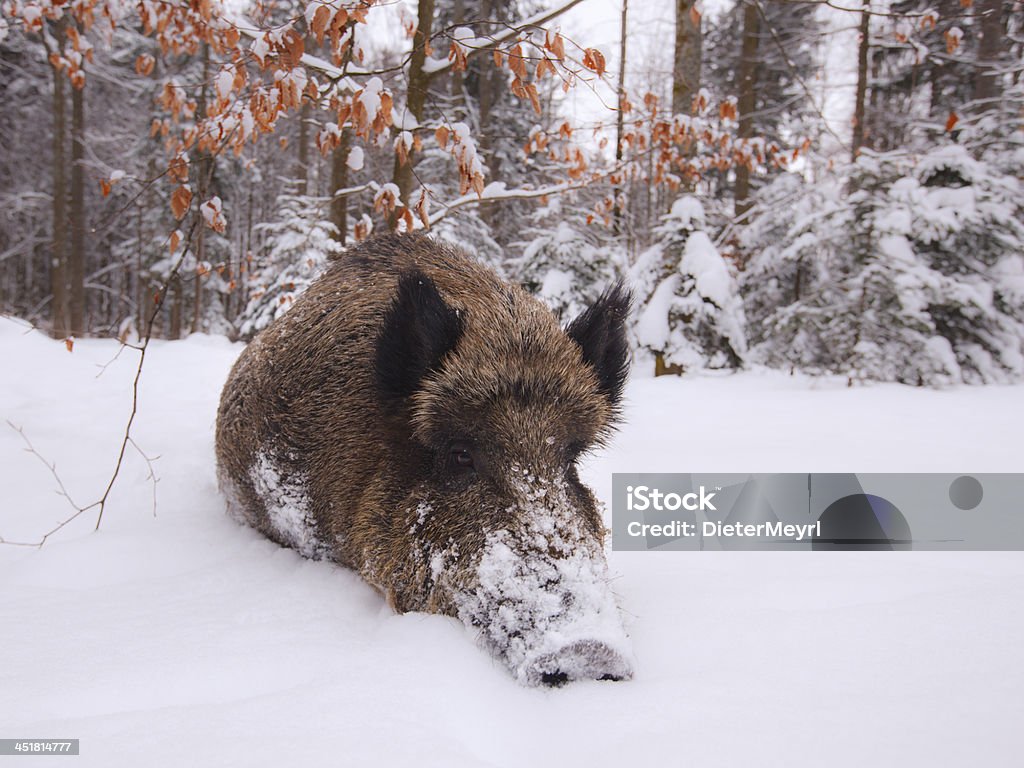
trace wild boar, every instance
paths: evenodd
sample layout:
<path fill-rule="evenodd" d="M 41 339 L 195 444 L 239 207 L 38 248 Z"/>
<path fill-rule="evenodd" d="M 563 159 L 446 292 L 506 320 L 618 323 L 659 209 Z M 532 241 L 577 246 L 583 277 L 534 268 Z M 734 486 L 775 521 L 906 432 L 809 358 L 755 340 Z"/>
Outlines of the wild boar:
<path fill-rule="evenodd" d="M 623 327 L 630 300 L 622 286 L 613 286 L 563 331 L 550 309 L 460 251 L 420 234 L 380 236 L 346 252 L 278 319 L 257 336 L 241 354 L 224 387 L 217 420 L 216 447 L 219 480 L 231 513 L 273 540 L 311 558 L 326 558 L 354 569 L 384 594 L 396 611 L 425 611 L 458 617 L 525 684 L 556 684 L 579 679 L 624 679 L 632 676 L 631 654 L 609 582 L 603 544 L 605 530 L 593 494 L 579 480 L 575 464 L 583 452 L 605 440 L 615 426 L 629 363 Z"/>

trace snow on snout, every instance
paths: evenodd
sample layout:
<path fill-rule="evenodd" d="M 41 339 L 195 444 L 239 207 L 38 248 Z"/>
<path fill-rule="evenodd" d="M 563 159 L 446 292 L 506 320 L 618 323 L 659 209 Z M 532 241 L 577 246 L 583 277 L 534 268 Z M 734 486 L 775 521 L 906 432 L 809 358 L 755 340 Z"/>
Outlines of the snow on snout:
<path fill-rule="evenodd" d="M 477 570 L 474 588 L 458 599 L 459 618 L 478 631 L 480 642 L 505 661 L 518 681 L 528 685 L 584 679 L 629 679 L 632 675 L 632 652 L 609 581 L 608 569 L 603 550 L 582 528 L 582 521 L 574 510 L 562 481 L 541 481 L 527 475 L 520 487 L 523 500 L 515 512 L 516 528 L 489 532 Z"/>

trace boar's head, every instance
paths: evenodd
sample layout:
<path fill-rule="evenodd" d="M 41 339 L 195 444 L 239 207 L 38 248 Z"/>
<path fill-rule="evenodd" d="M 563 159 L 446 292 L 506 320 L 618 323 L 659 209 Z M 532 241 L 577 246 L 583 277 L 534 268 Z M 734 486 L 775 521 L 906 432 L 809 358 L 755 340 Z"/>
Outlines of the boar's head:
<path fill-rule="evenodd" d="M 460 290 L 457 280 L 439 286 L 420 271 L 399 278 L 396 298 L 384 317 L 376 348 L 375 377 L 387 425 L 388 489 L 398 521 L 366 557 L 363 572 L 384 590 L 397 610 L 423 610 L 457 616 L 526 684 L 557 684 L 578 679 L 626 679 L 632 674 L 628 645 L 608 579 L 604 550 L 604 526 L 593 495 L 576 474 L 579 456 L 606 439 L 614 425 L 628 368 L 628 350 L 623 327 L 631 299 L 621 285 L 611 288 L 564 330 L 549 310 L 519 288 L 496 282 L 491 296 Z"/>

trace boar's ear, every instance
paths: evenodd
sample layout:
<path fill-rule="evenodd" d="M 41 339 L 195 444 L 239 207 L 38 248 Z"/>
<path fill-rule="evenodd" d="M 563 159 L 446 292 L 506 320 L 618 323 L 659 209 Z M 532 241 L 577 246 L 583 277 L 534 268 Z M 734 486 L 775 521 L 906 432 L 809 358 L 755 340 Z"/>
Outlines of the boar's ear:
<path fill-rule="evenodd" d="M 462 321 L 457 312 L 445 303 L 432 280 L 421 272 L 415 271 L 401 275 L 398 282 L 397 294 L 385 317 L 377 340 L 375 367 L 378 388 L 384 398 L 403 398 L 412 394 L 426 374 L 437 369 L 443 357 L 454 348 L 462 332 Z"/>
<path fill-rule="evenodd" d="M 567 328 L 565 333 L 581 347 L 584 361 L 595 369 L 601 390 L 615 406 L 619 403 L 628 372 L 629 354 L 624 325 L 631 303 L 631 294 L 619 281 L 604 292 L 593 305 L 576 318 Z"/>

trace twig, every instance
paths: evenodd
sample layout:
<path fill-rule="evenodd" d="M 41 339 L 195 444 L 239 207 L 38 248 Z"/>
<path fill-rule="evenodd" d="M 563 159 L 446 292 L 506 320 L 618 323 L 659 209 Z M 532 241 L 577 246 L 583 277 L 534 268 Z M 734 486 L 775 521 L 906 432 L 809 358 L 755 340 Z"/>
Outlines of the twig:
<path fill-rule="evenodd" d="M 160 456 L 151 457 L 145 453 L 132 437 L 128 440 L 132 446 L 147 464 L 148 474 L 146 479 L 152 481 L 153 511 L 153 516 L 156 517 L 157 499 L 156 490 L 156 486 L 160 479 L 156 476 L 153 462 L 159 459 Z"/>
<path fill-rule="evenodd" d="M 38 542 L 32 542 L 10 541 L 0 536 L 0 544 L 41 548 L 48 538 L 59 531 L 82 514 L 98 506 L 101 502 L 97 501 L 85 507 L 79 505 L 72 499 L 56 469 L 56 462 L 49 462 L 36 450 L 22 428 L 7 420 L 8 426 L 19 434 L 26 445 L 25 450 L 34 456 L 47 467 L 58 487 L 57 493 L 65 498 L 75 510 L 73 514 L 61 521 L 54 527 L 45 533 Z"/>
<path fill-rule="evenodd" d="M 154 515 L 156 503 L 156 485 L 158 481 L 152 464 L 156 457 L 151 458 L 140 449 L 131 436 L 131 431 L 138 409 L 138 389 L 147 349 L 152 337 L 153 328 L 172 281 L 176 278 L 190 250 L 194 233 L 202 215 L 197 211 L 188 232 L 182 253 L 162 285 L 147 322 L 145 335 L 139 345 L 122 344 L 122 348 L 129 347 L 138 350 L 140 354 L 133 381 L 132 394 L 132 409 L 125 426 L 116 464 L 102 496 L 96 501 L 86 506 L 80 506 L 72 499 L 57 472 L 55 463 L 49 462 L 37 452 L 21 428 L 8 421 L 8 425 L 22 436 L 28 450 L 47 466 L 58 487 L 58 493 L 66 498 L 75 512 L 43 535 L 38 542 L 26 542 L 10 541 L 0 536 L 0 544 L 41 548 L 50 537 L 87 511 L 98 509 L 95 531 L 99 529 L 108 500 L 120 472 L 126 451 L 130 443 L 146 461 L 149 471 L 148 479 L 153 481 Z"/>
<path fill-rule="evenodd" d="M 147 322 L 145 335 L 138 348 L 139 356 L 132 387 L 132 408 L 126 424 L 116 464 L 105 491 L 97 504 L 99 509 L 95 529 L 98 530 L 101 524 L 109 496 L 118 477 L 127 447 L 132 440 L 131 429 L 138 410 L 138 398 L 139 384 L 148 348 L 152 338 L 152 333 L 156 318 L 161 310 L 171 283 L 177 277 L 186 257 L 190 252 L 193 235 L 202 215 L 197 209 L 186 238 L 186 244 L 180 256 L 164 282 L 155 302 Z M 192 201 L 198 206 L 198 201 Z"/>
<path fill-rule="evenodd" d="M 105 373 L 107 368 L 119 359 L 121 355 L 126 348 L 138 348 L 133 345 L 130 345 L 126 343 L 122 343 L 113 357 L 105 363 L 98 365 L 99 369 L 95 378 L 100 378 Z"/>
<path fill-rule="evenodd" d="M 801 75 L 790 57 L 785 45 L 774 28 L 759 0 L 753 0 L 755 8 L 769 32 L 773 42 L 782 56 L 792 76 L 799 84 L 806 95 L 809 103 L 822 122 L 825 129 L 839 144 L 843 149 L 848 151 L 848 146 L 846 142 L 830 125 L 821 107 L 819 107 L 811 90 Z"/>

